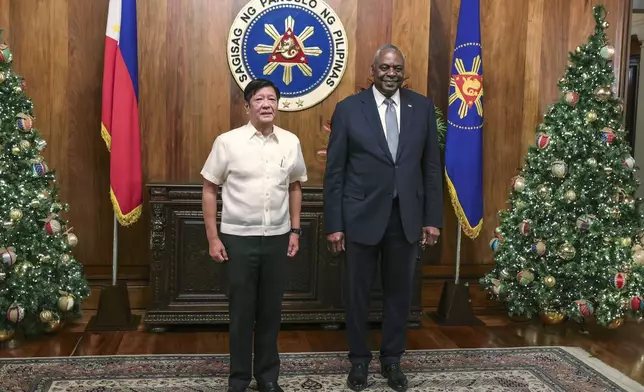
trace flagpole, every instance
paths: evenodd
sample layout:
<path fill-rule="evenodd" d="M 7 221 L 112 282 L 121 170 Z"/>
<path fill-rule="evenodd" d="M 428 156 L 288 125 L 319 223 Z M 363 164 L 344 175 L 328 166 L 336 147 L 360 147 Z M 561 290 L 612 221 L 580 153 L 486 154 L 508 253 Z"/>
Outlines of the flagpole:
<path fill-rule="evenodd" d="M 118 253 L 118 223 L 116 213 L 114 213 L 113 224 L 113 246 L 112 269 L 112 285 L 116 287 L 117 279 L 117 275 Z"/>
<path fill-rule="evenodd" d="M 460 221 L 458 224 L 457 240 L 456 257 L 456 261 L 455 284 L 459 285 L 458 284 L 459 282 L 460 266 L 460 261 L 461 243 L 461 239 L 462 231 Z"/>

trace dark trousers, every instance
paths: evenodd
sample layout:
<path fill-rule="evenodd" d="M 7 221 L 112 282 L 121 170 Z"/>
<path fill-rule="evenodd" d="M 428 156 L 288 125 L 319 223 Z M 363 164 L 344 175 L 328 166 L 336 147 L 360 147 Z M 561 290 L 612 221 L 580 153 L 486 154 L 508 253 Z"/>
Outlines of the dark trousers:
<path fill-rule="evenodd" d="M 399 204 L 395 199 L 386 231 L 380 243 L 374 246 L 356 243 L 347 238 L 346 245 L 347 271 L 348 278 L 347 315 L 347 330 L 350 350 L 349 358 L 352 363 L 365 363 L 371 361 L 372 355 L 366 343 L 366 338 L 371 290 L 377 269 L 378 257 L 382 256 L 380 263 L 384 301 L 383 308 L 382 340 L 380 354 L 380 363 L 386 365 L 399 362 L 406 346 L 407 322 L 411 304 L 412 284 L 415 264 L 419 249 L 417 243 L 409 243 L 405 236 L 400 215 Z"/>
<path fill-rule="evenodd" d="M 227 268 L 229 283 L 230 345 L 230 365 L 229 386 L 243 391 L 249 386 L 252 374 L 260 385 L 270 382 L 276 382 L 279 374 L 280 361 L 277 344 L 281 320 L 282 302 L 285 283 L 285 271 L 289 238 L 288 234 L 273 236 L 237 236 L 220 234 L 228 255 Z M 253 361 L 253 329 L 255 330 L 254 339 L 254 348 L 255 356 Z"/>

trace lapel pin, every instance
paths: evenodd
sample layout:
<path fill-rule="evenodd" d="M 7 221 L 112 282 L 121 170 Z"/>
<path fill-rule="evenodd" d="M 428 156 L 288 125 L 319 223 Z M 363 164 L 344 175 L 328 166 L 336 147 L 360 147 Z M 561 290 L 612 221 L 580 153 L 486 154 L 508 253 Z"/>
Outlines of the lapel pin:
<path fill-rule="evenodd" d="M 410 104 L 408 104 L 408 107 L 412 107 L 412 105 Z"/>

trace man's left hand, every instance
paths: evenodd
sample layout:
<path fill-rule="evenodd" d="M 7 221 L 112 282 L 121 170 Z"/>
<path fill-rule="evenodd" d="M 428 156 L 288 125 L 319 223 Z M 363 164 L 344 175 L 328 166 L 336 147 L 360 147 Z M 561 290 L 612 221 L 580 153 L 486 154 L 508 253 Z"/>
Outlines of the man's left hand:
<path fill-rule="evenodd" d="M 288 251 L 287 253 L 289 257 L 294 257 L 297 253 L 299 249 L 299 235 L 295 234 L 296 233 L 291 233 L 290 235 L 289 242 Z"/>
<path fill-rule="evenodd" d="M 438 228 L 429 226 L 425 226 L 424 228 L 423 226 L 421 244 L 423 246 L 429 245 L 432 246 L 436 244 L 440 235 L 440 231 Z"/>

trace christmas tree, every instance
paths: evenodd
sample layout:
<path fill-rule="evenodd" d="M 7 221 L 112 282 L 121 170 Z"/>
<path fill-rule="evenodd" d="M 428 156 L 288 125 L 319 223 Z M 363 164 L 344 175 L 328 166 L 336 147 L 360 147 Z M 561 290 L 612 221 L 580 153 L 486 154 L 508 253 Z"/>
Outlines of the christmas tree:
<path fill-rule="evenodd" d="M 37 130 L 32 101 L 25 95 L 26 84 L 23 79 L 11 71 L 12 55 L 9 47 L 3 43 L 0 30 L 0 104 L 0 312 L 0 341 L 10 340 L 19 329 L 28 337 L 47 332 L 55 332 L 61 328 L 67 316 L 80 316 L 80 304 L 89 293 L 88 285 L 83 273 L 82 265 L 76 261 L 71 252 L 79 240 L 61 215 L 68 210 L 68 205 L 60 202 L 54 171 L 49 169 L 41 153 L 47 145 Z"/>
<path fill-rule="evenodd" d="M 490 273 L 481 279 L 481 286 L 506 305 L 511 316 L 540 316 L 545 323 L 556 324 L 569 318 L 580 323 L 593 319 L 600 325 L 611 328 L 618 328 L 627 317 L 642 317 L 644 306 L 644 233 L 639 208 L 641 200 L 634 197 L 638 184 L 635 174 L 636 167 L 623 127 L 623 103 L 613 92 L 615 77 L 611 64 L 616 51 L 607 41 L 605 30 L 609 27 L 605 7 L 594 6 L 595 30 L 587 42 L 569 53 L 568 70 L 558 83 L 562 98 L 549 107 L 542 123 L 537 126 L 535 145 L 529 148 L 524 166 L 512 180 L 508 209 L 499 213 L 500 224 L 490 245 L 494 253 L 495 266 Z"/>

